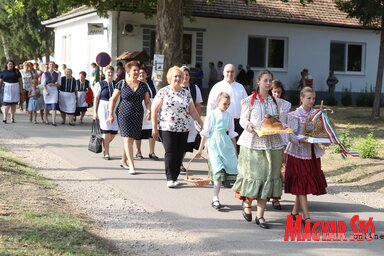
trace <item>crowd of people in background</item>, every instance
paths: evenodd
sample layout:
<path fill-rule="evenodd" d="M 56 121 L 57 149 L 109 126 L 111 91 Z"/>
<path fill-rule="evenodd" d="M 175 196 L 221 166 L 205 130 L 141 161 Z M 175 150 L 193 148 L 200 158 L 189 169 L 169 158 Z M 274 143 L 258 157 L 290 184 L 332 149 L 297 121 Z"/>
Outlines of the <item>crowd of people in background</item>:
<path fill-rule="evenodd" d="M 61 113 L 61 125 L 70 125 L 83 124 L 86 110 L 93 105 L 93 119 L 99 122 L 103 140 L 103 159 L 111 160 L 110 145 L 119 132 L 123 139 L 124 145 L 120 166 L 133 174 L 137 174 L 135 160 L 143 159 L 140 140 L 149 139 L 149 158 L 158 162 L 159 158 L 155 153 L 155 142 L 160 141 L 164 148 L 164 170 L 168 189 L 180 186 L 178 179 L 180 173 L 186 171 L 183 162 L 186 152 L 197 150 L 194 157 L 201 157 L 204 148 L 208 148 L 208 158 L 213 185 L 212 207 L 219 211 L 222 207 L 219 197 L 220 188 L 228 175 L 238 175 L 233 187 L 235 194 L 242 202 L 242 215 L 246 221 L 252 222 L 252 202 L 256 201 L 257 206 L 255 223 L 265 229 L 270 228 L 263 216 L 267 201 L 272 199 L 273 208 L 277 210 L 283 209 L 279 201 L 282 195 L 283 183 L 285 192 L 297 195 L 291 214 L 295 220 L 301 208 L 303 215 L 304 223 L 312 223 L 308 207 L 307 194 L 321 195 L 326 193 L 326 182 L 321 169 L 320 158 L 325 151 L 317 144 L 310 144 L 300 135 L 304 135 L 304 124 L 313 113 L 316 95 L 313 89 L 313 79 L 306 68 L 302 70 L 297 86 L 300 91 L 300 108 L 290 113 L 291 105 L 285 98 L 284 85 L 278 80 L 274 80 L 273 74 L 267 70 L 260 71 L 256 76 L 248 64 L 244 70 L 242 65 L 225 64 L 221 61 L 209 63 L 208 85 L 209 91 L 205 123 L 202 119 L 203 89 L 204 74 L 200 64 L 196 64 L 193 71 L 187 66 L 172 66 L 166 74 L 168 85 L 158 89 L 152 82 L 149 69 L 135 60 L 125 64 L 118 62 L 116 68 L 110 65 L 104 68 L 102 74 L 96 62 L 91 64 L 90 82 L 85 71 L 80 71 L 76 79 L 71 69 L 62 64 L 60 71 L 58 65 L 52 61 L 40 68 L 36 63 L 25 62 L 19 67 L 10 59 L 0 75 L 2 115 L 4 124 L 16 122 L 15 115 L 16 107 L 26 111 L 29 122 L 37 124 L 39 115 L 42 123 L 56 127 L 56 111 Z M 256 133 L 267 116 L 276 116 L 284 126 L 293 128 L 294 134 L 260 136 Z M 331 70 L 326 83 L 332 95 L 338 80 Z"/>

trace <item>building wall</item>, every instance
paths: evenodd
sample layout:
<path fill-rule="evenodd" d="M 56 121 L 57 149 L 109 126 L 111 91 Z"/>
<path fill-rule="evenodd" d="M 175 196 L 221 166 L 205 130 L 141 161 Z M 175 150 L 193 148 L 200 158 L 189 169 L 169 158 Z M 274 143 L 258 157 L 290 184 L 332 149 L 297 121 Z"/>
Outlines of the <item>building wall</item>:
<path fill-rule="evenodd" d="M 340 28 L 265 22 L 217 19 L 207 18 L 196 18 L 193 22 L 186 18 L 184 21 L 185 33 L 191 33 L 193 38 L 192 61 L 189 65 L 194 66 L 197 61 L 201 62 L 205 76 L 203 87 L 207 87 L 209 69 L 207 64 L 211 61 L 215 63 L 220 60 L 225 63 L 242 64 L 245 68 L 247 64 L 248 44 L 248 36 L 255 36 L 283 37 L 287 39 L 287 60 L 285 69 L 272 70 L 276 79 L 280 79 L 288 90 L 296 90 L 296 85 L 300 72 L 304 68 L 308 68 L 314 80 L 314 88 L 318 91 L 327 92 L 326 81 L 329 69 L 330 41 L 338 41 L 360 43 L 365 43 L 365 49 L 364 70 L 361 74 L 335 73 L 340 81 L 336 88 L 337 95 L 343 91 L 343 87 L 350 89 L 355 93 L 375 86 L 379 45 L 379 34 L 369 30 Z M 121 12 L 118 20 L 117 12 L 113 12 L 109 19 L 101 19 L 94 14 L 90 17 L 84 18 L 56 27 L 55 59 L 60 63 L 63 59 L 62 52 L 62 36 L 71 34 L 73 43 L 71 59 L 67 61 L 68 66 L 73 68 L 75 72 L 82 70 L 89 70 L 89 64 L 95 60 L 95 55 L 102 50 L 111 54 L 113 60 L 112 64 L 116 64 L 115 57 L 126 51 L 138 51 L 143 50 L 143 29 L 155 29 L 155 19 L 145 19 L 143 15 Z M 87 26 L 88 22 L 103 22 L 107 29 L 104 35 L 87 36 Z M 133 33 L 122 35 L 123 27 L 128 23 L 135 25 L 135 29 Z M 202 46 L 196 48 L 197 38 Z M 202 50 L 202 54 L 197 52 Z M 255 69 L 255 73 L 259 70 Z"/>
<path fill-rule="evenodd" d="M 79 71 L 86 71 L 89 75 L 91 71 L 90 63 L 96 62 L 97 53 L 104 52 L 111 54 L 111 29 L 105 29 L 103 35 L 88 35 L 88 23 L 103 23 L 104 27 L 107 28 L 111 25 L 108 19 L 101 19 L 95 14 L 69 22 L 65 22 L 55 28 L 55 62 L 60 65 L 65 63 L 67 67 L 73 69 L 73 77 L 78 78 Z"/>

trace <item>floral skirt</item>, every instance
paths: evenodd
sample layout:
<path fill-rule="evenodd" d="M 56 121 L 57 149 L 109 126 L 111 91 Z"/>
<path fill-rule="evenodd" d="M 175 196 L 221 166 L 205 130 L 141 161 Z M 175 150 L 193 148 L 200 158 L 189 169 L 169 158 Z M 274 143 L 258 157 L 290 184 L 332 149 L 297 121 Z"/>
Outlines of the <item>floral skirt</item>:
<path fill-rule="evenodd" d="M 232 189 L 236 192 L 235 196 L 241 200 L 248 199 L 257 199 L 280 198 L 282 194 L 282 182 L 280 176 L 281 165 L 282 165 L 283 150 L 252 150 L 245 147 L 241 147 L 238 162 L 238 173 L 236 181 Z"/>

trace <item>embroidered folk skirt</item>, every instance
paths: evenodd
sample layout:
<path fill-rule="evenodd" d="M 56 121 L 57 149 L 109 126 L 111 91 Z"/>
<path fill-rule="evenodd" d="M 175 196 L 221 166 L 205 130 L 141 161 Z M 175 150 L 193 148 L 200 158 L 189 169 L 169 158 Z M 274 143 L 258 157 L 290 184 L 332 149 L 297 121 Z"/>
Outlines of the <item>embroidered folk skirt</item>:
<path fill-rule="evenodd" d="M 235 192 L 235 196 L 241 200 L 248 199 L 257 199 L 280 198 L 282 194 L 282 182 L 280 177 L 280 173 L 282 162 L 283 150 L 252 150 L 245 147 L 241 147 L 238 162 L 238 173 L 236 181 L 232 188 Z"/>

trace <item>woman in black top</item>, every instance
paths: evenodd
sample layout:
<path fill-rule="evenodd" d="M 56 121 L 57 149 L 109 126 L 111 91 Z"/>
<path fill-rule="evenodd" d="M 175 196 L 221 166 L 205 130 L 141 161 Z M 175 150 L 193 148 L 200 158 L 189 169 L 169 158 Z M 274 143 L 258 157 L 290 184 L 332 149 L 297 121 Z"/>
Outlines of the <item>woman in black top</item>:
<path fill-rule="evenodd" d="M 16 106 L 20 99 L 20 94 L 22 90 L 22 80 L 21 75 L 19 71 L 15 69 L 15 64 L 13 60 L 9 60 L 6 65 L 6 69 L 0 73 L 0 85 L 3 92 L 3 103 L 4 107 L 3 112 L 3 123 L 7 123 L 7 117 L 10 109 L 10 117 L 13 124 L 15 122 L 14 115 L 16 110 Z"/>

